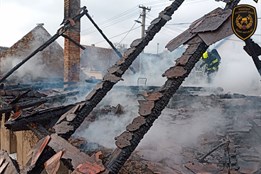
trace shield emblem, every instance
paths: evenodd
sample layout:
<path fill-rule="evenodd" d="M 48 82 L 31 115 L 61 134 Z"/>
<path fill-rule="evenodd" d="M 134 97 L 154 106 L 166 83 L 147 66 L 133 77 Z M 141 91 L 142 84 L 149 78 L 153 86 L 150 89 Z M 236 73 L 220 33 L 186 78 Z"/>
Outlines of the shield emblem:
<path fill-rule="evenodd" d="M 246 4 L 242 4 L 237 6 L 233 9 L 232 16 L 232 29 L 235 35 L 240 38 L 240 39 L 245 40 L 249 38 L 253 35 L 256 30 L 257 26 L 257 15 L 255 7 Z"/>

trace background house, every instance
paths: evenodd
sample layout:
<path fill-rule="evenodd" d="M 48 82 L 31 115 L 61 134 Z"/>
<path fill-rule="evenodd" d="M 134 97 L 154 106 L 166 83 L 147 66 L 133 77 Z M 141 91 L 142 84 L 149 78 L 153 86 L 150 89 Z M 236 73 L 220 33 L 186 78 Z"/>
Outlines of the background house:
<path fill-rule="evenodd" d="M 38 53 L 25 64 L 7 80 L 14 80 L 18 81 L 27 82 L 37 80 L 44 78 L 63 78 L 63 50 L 61 46 L 57 42 L 53 42 L 52 44 L 42 51 Z M 0 75 L 4 74 L 17 64 L 20 62 L 51 37 L 51 36 L 43 26 L 43 24 L 39 24 L 22 38 L 9 48 L 0 48 Z"/>

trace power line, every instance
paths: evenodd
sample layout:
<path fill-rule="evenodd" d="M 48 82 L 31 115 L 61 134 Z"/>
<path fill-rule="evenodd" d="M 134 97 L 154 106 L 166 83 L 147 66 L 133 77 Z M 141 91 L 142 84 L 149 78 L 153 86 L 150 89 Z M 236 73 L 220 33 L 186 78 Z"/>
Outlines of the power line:
<path fill-rule="evenodd" d="M 129 31 L 128 31 L 124 37 L 120 40 L 119 44 L 124 40 L 133 29 L 136 24 L 135 22 Z"/>
<path fill-rule="evenodd" d="M 209 1 L 207 0 L 191 0 L 189 1 L 185 1 L 183 6 L 184 6 L 196 3 L 200 3 L 205 1 Z M 153 10 L 156 10 L 161 8 L 167 4 L 170 4 L 166 2 L 167 3 L 158 3 L 158 6 L 157 4 L 153 5 L 150 6 L 152 7 L 156 7 L 158 8 L 153 8 Z"/>
<path fill-rule="evenodd" d="M 120 23 L 132 17 L 136 14 L 136 10 L 137 10 L 136 6 L 125 11 L 106 20 L 102 22 L 101 21 L 101 25 L 99 25 L 102 29 L 110 27 L 118 23 Z M 165 2 L 162 2 L 161 0 L 157 0 L 144 4 L 149 4 L 151 6 L 166 6 L 164 5 L 169 4 L 169 1 Z M 96 32 L 96 31 L 93 26 L 88 28 L 84 29 L 80 32 L 85 33 L 86 33 L 90 34 Z M 187 0 L 186 3 L 187 4 L 196 3 L 205 1 L 207 0 Z M 171 25 L 170 23 L 169 25 Z"/>
<path fill-rule="evenodd" d="M 129 32 L 130 32 L 130 30 L 126 31 L 117 35 L 111 37 L 108 39 L 112 39 L 120 36 Z M 131 30 L 132 31 L 133 31 L 141 27 L 139 26 L 134 28 Z M 106 41 L 103 40 L 101 41 L 99 41 L 94 44 L 96 44 L 101 43 Z"/>
<path fill-rule="evenodd" d="M 131 15 L 130 17 L 127 17 L 123 19 L 118 19 L 120 20 L 113 22 L 115 23 L 112 23 L 109 25 L 102 27 L 101 28 L 103 29 L 108 28 L 115 25 L 116 24 L 124 22 L 130 19 L 131 16 L 132 17 L 134 17 L 134 15 Z M 83 31 L 81 32 L 85 34 L 90 34 L 96 32 L 96 29 L 92 27 L 92 29 Z M 136 17 L 136 14 L 135 15 Z"/>
<path fill-rule="evenodd" d="M 120 43 L 125 39 L 135 26 L 136 24 L 136 23 L 135 21 L 133 25 L 123 38 L 121 39 L 119 43 Z M 136 21 L 141 17 L 140 15 L 139 17 Z"/>
<path fill-rule="evenodd" d="M 190 25 L 192 23 L 190 22 L 186 22 L 188 23 L 184 22 L 182 23 L 178 23 L 166 24 L 167 25 Z"/>
<path fill-rule="evenodd" d="M 136 11 L 132 8 L 121 13 L 114 16 L 113 17 L 106 20 L 102 22 L 99 23 L 101 23 L 100 26 L 101 27 L 108 27 L 115 24 L 123 21 L 130 18 L 131 17 L 135 15 L 136 15 L 138 10 L 136 8 L 135 6 Z M 82 32 L 84 32 L 89 30 L 93 30 L 93 27 L 89 27 L 87 28 L 82 30 Z"/>

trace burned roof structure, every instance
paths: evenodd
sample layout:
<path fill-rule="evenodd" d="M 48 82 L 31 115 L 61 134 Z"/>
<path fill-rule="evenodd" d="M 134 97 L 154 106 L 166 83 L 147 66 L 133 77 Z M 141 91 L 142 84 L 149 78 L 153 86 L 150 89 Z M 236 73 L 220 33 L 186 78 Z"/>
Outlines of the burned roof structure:
<path fill-rule="evenodd" d="M 170 67 L 163 75 L 166 79 L 165 84 L 161 87 L 151 89 L 143 93 L 143 97 L 138 99 L 138 113 L 133 113 L 133 121 L 126 126 L 126 130 L 115 138 L 115 150 L 102 149 L 105 155 L 100 152 L 94 151 L 85 153 L 82 149 L 74 146 L 70 139 L 83 122 L 87 120 L 88 124 L 97 118 L 97 106 L 112 88 L 121 80 L 123 75 L 146 46 L 167 22 L 185 0 L 175 0 L 170 6 L 166 7 L 150 25 L 144 38 L 135 40 L 116 63 L 108 69 L 101 82 L 95 85 L 83 101 L 57 105 L 53 100 L 75 95 L 74 91 L 60 94 L 53 91 L 57 95 L 47 95 L 42 92 L 37 92 L 28 90 L 15 95 L 15 88 L 6 84 L 2 85 L 2 93 L 7 96 L 2 103 L 1 113 L 5 113 L 9 119 L 5 124 L 10 130 L 18 131 L 29 128 L 38 137 L 39 141 L 35 143 L 23 172 L 37 174 L 44 170 L 48 173 L 57 173 L 62 162 L 73 174 L 84 173 L 98 174 L 135 173 L 210 173 L 260 173 L 260 158 L 254 155 L 260 152 L 260 145 L 256 143 L 249 143 L 251 138 L 260 138 L 260 110 L 260 97 L 218 93 L 214 95 L 203 96 L 195 95 L 187 95 L 192 90 L 201 92 L 202 88 L 182 88 L 178 90 L 184 80 L 189 74 L 203 53 L 207 50 L 208 46 L 231 34 L 231 29 L 229 25 L 231 10 L 239 1 L 228 2 L 225 9 L 216 9 L 193 23 L 188 30 L 172 40 L 167 46 L 168 49 L 173 50 L 182 44 L 189 45 L 174 66 Z M 156 120 L 163 113 L 164 108 L 168 107 L 178 111 L 171 119 L 182 117 L 188 119 L 190 114 L 185 111 L 196 112 L 196 108 L 190 107 L 194 101 L 203 104 L 197 108 L 203 111 L 211 107 L 220 106 L 226 123 L 219 133 L 213 132 L 213 137 L 217 138 L 217 141 L 208 141 L 203 145 L 198 147 L 202 153 L 194 153 L 195 149 L 183 149 L 187 156 L 186 163 L 180 164 L 179 168 L 167 168 L 160 170 L 160 164 L 154 164 L 143 160 L 140 164 L 136 155 L 131 156 L 145 135 L 151 128 Z M 54 36 L 35 51 L 43 49 L 60 36 L 84 15 L 90 17 L 86 8 L 82 8 L 76 16 L 67 20 Z M 123 112 L 120 105 L 112 109 L 118 114 Z M 240 119 L 246 119 L 239 128 L 237 127 Z M 39 109 L 42 103 L 47 103 L 46 107 Z M 185 97 L 189 98 L 185 103 L 180 102 Z M 2 83 L 10 74 L 10 73 L 1 79 Z M 247 107 L 242 112 L 238 107 Z M 249 114 L 249 118 L 244 118 L 245 114 Z M 245 154 L 251 154 L 250 160 Z M 253 113 L 246 112 L 250 108 Z M 206 134 L 203 140 L 208 140 Z M 125 170 L 121 170 L 125 164 Z M 241 156 L 237 154 L 241 151 Z M 29 55 L 26 60 L 30 59 Z M 187 161 L 192 158 L 191 162 Z"/>

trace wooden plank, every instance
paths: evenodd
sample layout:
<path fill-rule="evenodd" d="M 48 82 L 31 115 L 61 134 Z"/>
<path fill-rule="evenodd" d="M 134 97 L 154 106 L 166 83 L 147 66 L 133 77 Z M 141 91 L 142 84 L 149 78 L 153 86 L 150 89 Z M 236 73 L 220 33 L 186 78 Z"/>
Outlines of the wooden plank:
<path fill-rule="evenodd" d="M 19 170 L 16 165 L 15 165 L 10 157 L 7 152 L 3 151 L 0 151 L 0 156 L 3 160 L 3 162 L 4 163 L 0 164 L 0 173 L 2 174 L 4 171 L 4 174 L 18 174 L 19 172 Z"/>
<path fill-rule="evenodd" d="M 1 150 L 4 150 L 8 152 L 9 154 L 11 151 L 11 147 L 10 143 L 11 145 L 10 139 L 11 141 L 11 134 L 10 130 L 6 129 L 4 125 L 5 121 L 5 114 L 2 114 L 1 127 Z"/>
<path fill-rule="evenodd" d="M 37 143 L 38 139 L 33 133 L 34 132 L 28 131 L 18 131 L 20 132 L 16 132 L 17 142 L 17 159 L 18 163 L 22 166 L 25 166 L 30 157 L 31 151 L 33 146 Z"/>
<path fill-rule="evenodd" d="M 58 152 L 62 150 L 64 151 L 64 153 L 62 157 L 63 159 L 71 161 L 71 163 L 74 169 L 76 169 L 77 166 L 86 162 L 86 161 L 93 162 L 94 162 L 93 159 L 86 154 L 80 151 L 80 150 L 73 146 L 64 139 L 55 134 L 52 134 L 51 137 L 51 139 L 48 145 L 56 152 Z"/>

